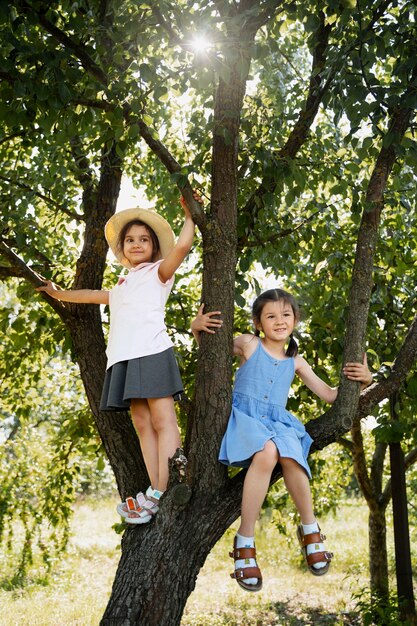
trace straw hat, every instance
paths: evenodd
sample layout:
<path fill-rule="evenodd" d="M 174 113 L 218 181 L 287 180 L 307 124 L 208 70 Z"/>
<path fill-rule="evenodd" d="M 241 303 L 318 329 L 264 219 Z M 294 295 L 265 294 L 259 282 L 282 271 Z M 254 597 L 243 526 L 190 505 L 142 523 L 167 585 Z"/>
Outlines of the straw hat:
<path fill-rule="evenodd" d="M 160 251 L 161 258 L 165 258 L 173 248 L 175 244 L 175 237 L 170 225 L 164 218 L 154 211 L 150 209 L 132 208 L 115 213 L 108 221 L 105 226 L 105 237 L 113 253 L 122 265 L 129 268 L 130 264 L 124 256 L 122 251 L 117 249 L 117 245 L 120 233 L 123 227 L 128 223 L 134 220 L 140 220 L 150 227 L 155 233 L 159 241 Z"/>

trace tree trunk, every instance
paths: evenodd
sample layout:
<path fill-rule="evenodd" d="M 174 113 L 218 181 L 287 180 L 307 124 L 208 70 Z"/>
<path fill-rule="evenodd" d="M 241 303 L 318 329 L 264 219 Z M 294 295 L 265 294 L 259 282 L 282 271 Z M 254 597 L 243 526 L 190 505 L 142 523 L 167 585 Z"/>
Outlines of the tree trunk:
<path fill-rule="evenodd" d="M 391 442 L 389 446 L 390 452 L 390 459 L 392 494 L 393 523 L 394 527 L 395 556 L 397 587 L 397 594 L 399 601 L 399 612 L 403 621 L 407 620 L 411 623 L 416 623 L 416 618 L 411 557 L 410 534 L 408 515 L 405 460 L 401 442 Z M 398 399 L 398 392 L 390 396 L 390 412 L 392 421 L 398 421 L 399 417 L 396 407 Z"/>
<path fill-rule="evenodd" d="M 360 421 L 356 420 L 353 425 L 351 432 L 352 438 L 352 455 L 354 472 L 363 495 L 369 508 L 368 528 L 369 540 L 369 562 L 371 595 L 386 601 L 389 596 L 387 547 L 386 542 L 386 524 L 385 513 L 387 502 L 382 493 L 382 477 L 387 446 L 384 442 L 377 444 L 373 455 L 370 474 L 368 472 Z"/>
<path fill-rule="evenodd" d="M 140 450 L 137 436 L 128 412 L 99 412 L 99 405 L 106 366 L 105 343 L 99 305 L 67 304 L 65 313 L 67 326 L 71 334 L 73 348 L 89 403 L 94 416 L 96 425 L 115 476 L 119 492 L 123 498 L 147 486 L 147 473 Z M 77 263 L 77 269 L 73 285 L 74 289 L 101 289 L 106 259 L 107 245 L 104 235 L 104 227 L 108 219 L 114 214 L 120 190 L 122 171 L 122 164 L 114 145 L 110 150 L 106 150 L 101 161 L 100 178 L 96 189 L 90 185 L 84 186 L 83 204 L 85 219 L 85 228 L 83 248 Z"/>
<path fill-rule="evenodd" d="M 242 48 L 238 63 L 232 53 L 234 61 L 230 66 L 230 79 L 226 82 L 220 78 L 215 99 L 211 207 L 210 220 L 203 226 L 203 300 L 208 310 L 221 309 L 227 331 L 216 333 L 209 342 L 203 333 L 196 383 L 195 411 L 188 426 L 187 442 L 191 442 L 187 454 L 189 458 L 186 481 L 192 493 L 191 501 L 182 509 L 174 504 L 175 491 L 169 489 L 161 502 L 161 508 L 156 518 L 148 527 L 129 529 L 125 534 L 122 544 L 122 555 L 116 575 L 111 597 L 101 624 L 147 624 L 151 626 L 179 626 L 186 602 L 195 585 L 197 575 L 212 547 L 239 514 L 240 489 L 227 489 L 227 469 L 217 461 L 220 442 L 230 410 L 232 366 L 232 332 L 233 324 L 237 231 L 237 164 L 240 115 L 250 63 L 254 30 Z"/>
<path fill-rule="evenodd" d="M 371 591 L 372 595 L 383 600 L 387 600 L 389 596 L 388 573 L 388 562 L 386 542 L 386 529 L 385 508 L 376 507 L 370 509 L 368 522 L 369 540 L 369 558 L 370 580 Z"/>
<path fill-rule="evenodd" d="M 237 494 L 219 494 L 215 497 L 201 493 L 197 496 L 193 495 L 188 505 L 183 508 L 176 506 L 172 489 L 161 499 L 161 508 L 154 521 L 148 525 L 130 528 L 125 532 L 122 542 L 122 555 L 113 586 L 111 598 L 102 620 L 101 624 L 105 626 L 115 624 L 120 626 L 145 623 L 149 626 L 179 626 L 185 605 L 189 596 L 194 589 L 197 576 L 209 552 L 230 525 L 238 516 L 240 499 Z"/>

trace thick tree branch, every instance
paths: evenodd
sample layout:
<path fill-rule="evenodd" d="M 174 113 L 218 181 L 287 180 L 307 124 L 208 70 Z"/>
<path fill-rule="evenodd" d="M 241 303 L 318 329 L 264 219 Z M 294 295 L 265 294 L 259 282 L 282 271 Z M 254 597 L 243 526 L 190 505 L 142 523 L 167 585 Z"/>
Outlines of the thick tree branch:
<path fill-rule="evenodd" d="M 22 271 L 19 267 L 5 266 L 0 266 L 0 280 L 5 280 L 9 278 L 24 278 L 24 275 Z M 1 248 L 1 242 L 0 244 L 0 250 Z"/>
<path fill-rule="evenodd" d="M 409 329 L 392 367 L 390 374 L 386 379 L 371 385 L 361 393 L 358 408 L 353 423 L 358 423 L 372 413 L 378 404 L 389 397 L 400 388 L 417 359 L 417 317 L 416 315 Z M 333 406 L 328 411 L 316 419 L 310 420 L 305 427 L 314 440 L 312 451 L 323 448 L 336 440 L 352 428 L 352 422 L 348 421 L 341 424 L 337 421 L 338 415 Z"/>
<path fill-rule="evenodd" d="M 384 202 L 384 193 L 396 156 L 397 147 L 400 143 L 409 124 L 413 111 L 409 106 L 403 104 L 392 113 L 390 126 L 378 156 L 368 185 L 361 222 L 358 234 L 349 301 L 344 347 L 344 362 L 361 362 L 366 333 L 368 315 L 373 283 L 373 275 L 375 252 L 377 243 L 380 218 Z M 334 425 L 346 432 L 350 427 L 357 413 L 360 392 L 359 385 L 341 376 L 338 395 L 335 403 L 328 413 L 337 416 Z M 402 103 L 407 103 L 410 92 L 414 90 L 417 73 L 417 62 L 409 85 L 402 97 Z"/>
<path fill-rule="evenodd" d="M 35 287 L 42 286 L 45 282 L 44 278 L 42 277 L 33 270 L 15 253 L 11 249 L 1 238 L 0 241 L 0 251 L 4 258 L 5 258 L 10 262 L 11 268 L 15 275 L 23 278 Z M 59 315 L 63 319 L 67 318 L 69 314 L 68 310 L 63 303 L 51 297 L 44 292 L 41 292 L 41 297 L 43 297 Z"/>
<path fill-rule="evenodd" d="M 323 75 L 326 70 L 325 57 L 331 27 L 324 25 L 324 15 L 321 13 L 321 25 L 317 32 L 317 41 L 314 49 L 310 76 L 309 87 L 304 107 L 300 113 L 298 119 L 285 144 L 276 154 L 275 159 L 277 163 L 290 159 L 294 159 L 298 151 L 304 143 L 313 122 L 317 114 L 319 106 L 325 94 L 328 90 L 336 73 L 334 68 L 323 85 L 321 85 Z M 257 216 L 263 205 L 263 196 L 267 193 L 274 192 L 278 181 L 274 178 L 265 177 L 261 184 L 248 200 L 241 211 L 252 218 L 250 230 L 254 230 Z M 243 236 L 238 242 L 238 248 L 244 247 L 245 242 Z"/>
<path fill-rule="evenodd" d="M 371 413 L 376 406 L 382 401 L 390 397 L 394 392 L 398 390 L 405 380 L 408 374 L 417 361 L 417 315 L 413 321 L 402 344 L 396 357 L 390 372 L 386 379 L 372 385 L 362 392 L 355 420 L 361 420 Z"/>
<path fill-rule="evenodd" d="M 40 23 L 46 31 L 50 33 L 56 40 L 72 52 L 79 60 L 86 71 L 104 86 L 108 86 L 108 78 L 104 71 L 97 65 L 85 51 L 83 46 L 71 38 L 47 19 L 45 13 L 39 12 L 37 15 Z M 181 172 L 181 167 L 165 146 L 157 139 L 142 119 L 137 121 L 140 134 L 151 149 L 170 173 Z M 194 200 L 191 186 L 188 180 L 185 183 L 181 183 L 177 185 L 187 202 L 194 220 L 201 230 L 205 221 L 205 216 L 200 204 Z M 131 110 L 128 104 L 124 103 L 124 112 L 126 121 L 131 124 L 130 119 Z M 108 105 L 103 100 L 100 104 L 97 100 L 94 104 L 95 107 L 109 110 Z M 102 3 L 100 16 L 105 19 L 105 8 L 106 3 Z M 33 10 L 26 2 L 22 5 L 28 10 Z M 111 110 L 115 106 L 109 105 Z M 85 103 L 92 102 L 84 100 Z"/>
<path fill-rule="evenodd" d="M 51 259 L 38 249 L 31 247 L 31 257 L 34 262 L 31 266 L 31 269 L 36 272 L 38 271 L 43 272 L 48 272 L 51 268 Z M 12 250 L 19 249 L 16 239 L 8 234 L 10 228 L 6 227 L 3 232 L 0 236 L 1 240 Z M 10 272 L 8 276 L 11 276 Z"/>
<path fill-rule="evenodd" d="M 181 172 L 181 166 L 165 146 L 157 139 L 154 136 L 147 125 L 141 119 L 137 123 L 142 137 L 150 148 L 170 173 Z M 195 222 L 202 229 L 206 221 L 204 212 L 201 206 L 193 197 L 193 191 L 190 183 L 187 178 L 185 183 L 178 183 L 177 186 L 185 199 Z M 130 110 L 125 104 L 125 114 L 128 121 L 130 116 Z"/>
<path fill-rule="evenodd" d="M 182 168 L 180 164 L 161 141 L 155 137 L 155 134 L 143 120 L 132 116 L 131 106 L 126 101 L 123 105 L 124 118 L 127 124 L 130 125 L 137 124 L 141 136 L 151 150 L 165 167 L 170 174 L 180 173 Z M 185 184 L 177 185 L 179 189 L 184 196 L 191 211 L 194 221 L 201 229 L 205 223 L 205 214 L 200 204 L 194 200 L 191 186 L 188 179 Z M 103 100 L 96 100 L 77 98 L 76 102 L 83 106 L 91 107 L 107 111 L 111 111 L 115 109 L 116 105 L 110 102 Z"/>
<path fill-rule="evenodd" d="M 309 88 L 304 106 L 285 144 L 276 154 L 274 159 L 277 164 L 281 161 L 295 158 L 296 154 L 305 142 L 316 115 L 322 99 L 329 90 L 338 71 L 336 66 L 332 67 L 329 73 L 325 61 L 326 53 L 330 31 L 330 27 L 324 24 L 324 15 L 320 13 L 321 25 L 316 33 L 317 41 L 313 53 L 312 65 L 310 75 Z M 256 224 L 256 217 L 263 204 L 263 196 L 267 193 L 274 193 L 277 181 L 269 177 L 265 177 L 258 188 L 248 200 L 242 210 L 247 215 L 252 215 L 252 226 Z M 371 31 L 393 0 L 384 0 L 375 10 L 371 18 L 361 31 L 361 39 L 365 36 L 367 32 Z M 350 44 L 349 49 L 345 51 L 345 56 L 360 43 L 360 39 Z M 243 236 L 238 242 L 239 249 L 247 245 Z M 327 78 L 322 86 L 322 78 L 326 73 Z"/>
<path fill-rule="evenodd" d="M 88 54 L 84 46 L 70 37 L 63 31 L 49 21 L 44 13 L 40 12 L 37 15 L 40 23 L 45 30 L 55 38 L 57 42 L 61 43 L 66 48 L 72 51 L 79 60 L 86 71 L 100 83 L 106 87 L 108 84 L 108 79 L 106 74 Z M 23 5 L 29 10 L 33 9 L 26 3 Z"/>

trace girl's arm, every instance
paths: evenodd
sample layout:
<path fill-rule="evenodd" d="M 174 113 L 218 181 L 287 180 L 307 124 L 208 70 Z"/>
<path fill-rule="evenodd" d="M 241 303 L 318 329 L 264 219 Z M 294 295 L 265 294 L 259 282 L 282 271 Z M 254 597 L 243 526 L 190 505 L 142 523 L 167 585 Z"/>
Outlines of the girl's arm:
<path fill-rule="evenodd" d="M 221 315 L 221 311 L 215 311 L 204 313 L 204 303 L 199 308 L 197 315 L 191 322 L 191 330 L 198 344 L 200 343 L 200 336 L 201 332 L 206 332 L 210 334 L 215 334 L 216 331 L 220 329 L 224 321 L 220 319 L 213 319 L 212 316 Z M 240 363 L 243 364 L 251 355 L 257 347 L 257 343 L 255 335 L 251 334 L 244 334 L 236 337 L 233 342 L 233 356 L 240 356 Z"/>
<path fill-rule="evenodd" d="M 55 299 L 67 302 L 80 303 L 105 304 L 109 304 L 109 292 L 102 290 L 91 290 L 87 289 L 77 290 L 63 290 L 54 285 L 49 279 L 43 286 L 36 288 L 36 291 L 41 292 L 46 292 L 47 294 Z"/>
<path fill-rule="evenodd" d="M 240 363 L 241 365 L 248 360 L 255 350 L 258 344 L 259 340 L 254 334 L 247 333 L 238 336 L 234 338 L 233 345 L 233 356 L 240 356 Z"/>
<path fill-rule="evenodd" d="M 221 319 L 212 319 L 212 316 L 221 314 L 221 311 L 214 311 L 207 313 L 203 313 L 204 309 L 204 304 L 201 304 L 198 310 L 196 317 L 192 320 L 191 325 L 191 329 L 192 333 L 198 344 L 200 343 L 200 334 L 202 331 L 206 332 L 210 334 L 214 334 L 216 329 L 218 329 L 222 326 L 223 322 Z"/>
<path fill-rule="evenodd" d="M 295 359 L 295 365 L 296 373 L 311 391 L 323 400 L 331 404 L 335 401 L 338 393 L 338 388 L 332 388 L 314 373 L 312 369 L 303 357 L 297 355 Z M 366 354 L 364 354 L 364 363 L 346 363 L 342 371 L 347 378 L 361 383 L 362 389 L 372 383 L 372 376 L 368 368 L 367 363 Z"/>
<path fill-rule="evenodd" d="M 171 279 L 175 272 L 184 260 L 191 248 L 193 241 L 195 230 L 195 225 L 190 212 L 183 198 L 181 196 L 181 204 L 183 208 L 185 216 L 185 221 L 177 242 L 173 249 L 160 265 L 158 271 L 159 279 L 164 283 Z M 195 192 L 194 197 L 197 201 L 201 202 L 201 198 Z"/>

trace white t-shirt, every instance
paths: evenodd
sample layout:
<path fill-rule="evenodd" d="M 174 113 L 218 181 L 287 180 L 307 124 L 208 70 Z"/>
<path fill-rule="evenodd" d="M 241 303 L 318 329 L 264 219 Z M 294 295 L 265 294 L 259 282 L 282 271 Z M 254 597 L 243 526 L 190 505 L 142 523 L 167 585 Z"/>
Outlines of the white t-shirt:
<path fill-rule="evenodd" d="M 163 284 L 159 278 L 158 271 L 161 260 L 154 263 L 143 263 L 130 270 L 109 293 L 110 319 L 110 329 L 107 348 L 107 368 L 118 362 L 159 353 L 167 349 L 173 345 L 167 333 L 164 319 L 165 305 L 171 291 L 174 281 L 174 276 Z"/>

